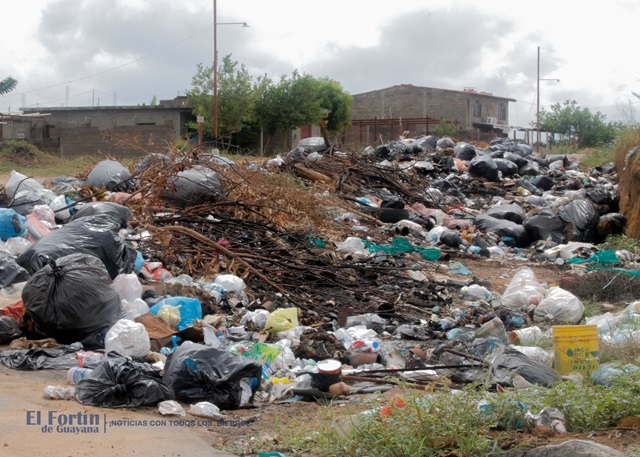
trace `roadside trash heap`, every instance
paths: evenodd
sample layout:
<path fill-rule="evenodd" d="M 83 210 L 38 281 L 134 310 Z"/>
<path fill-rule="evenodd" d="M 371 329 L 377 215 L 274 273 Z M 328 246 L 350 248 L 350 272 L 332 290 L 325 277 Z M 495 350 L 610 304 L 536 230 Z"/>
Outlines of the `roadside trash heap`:
<path fill-rule="evenodd" d="M 436 382 L 453 388 L 471 382 L 488 382 L 504 387 L 549 386 L 564 378 L 588 377 L 605 385 L 619 372 L 638 368 L 598 365 L 598 345 L 640 340 L 640 302 L 629 300 L 625 309 L 584 319 L 585 307 L 574 286 L 592 274 L 615 273 L 635 282 L 640 274 L 637 258 L 630 252 L 599 249 L 597 243 L 624 230 L 625 218 L 618 211 L 614 166 L 581 172 L 567 156 L 535 155 L 530 146 L 499 138 L 486 146 L 427 136 L 414 139 L 399 139 L 358 154 L 323 148 L 324 141 L 306 140 L 285 156 L 245 167 L 215 155 L 148 154 L 132 171 L 112 159 L 98 163 L 84 179 L 61 177 L 46 185 L 14 171 L 4 186 L 4 204 L 0 212 L 0 342 L 9 346 L 0 352 L 0 363 L 17 370 L 66 369 L 71 386 L 43 386 L 47 398 L 74 398 L 83 404 L 108 407 L 158 406 L 160 414 L 187 414 L 181 403 L 191 405 L 189 413 L 220 419 L 222 412 L 257 402 L 342 397 L 392 388 L 391 375 L 418 389 Z M 506 287 L 497 287 L 471 264 L 518 264 Z M 532 268 L 536 265 L 565 270 L 567 284 L 541 284 Z M 275 186 L 293 174 L 310 187 Z M 542 417 L 557 421 L 557 414 L 548 410 Z"/>

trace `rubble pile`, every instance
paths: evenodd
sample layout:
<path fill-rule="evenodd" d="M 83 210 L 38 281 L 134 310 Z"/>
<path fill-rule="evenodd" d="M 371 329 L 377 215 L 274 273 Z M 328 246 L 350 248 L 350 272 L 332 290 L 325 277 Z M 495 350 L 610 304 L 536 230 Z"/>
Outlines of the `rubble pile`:
<path fill-rule="evenodd" d="M 561 379 L 554 353 L 535 344 L 554 339 L 554 326 L 596 327 L 602 339 L 612 343 L 640 337 L 629 323 L 640 320 L 640 305 L 630 299 L 623 310 L 587 319 L 577 285 L 602 272 L 625 276 L 628 290 L 638 298 L 639 259 L 628 251 L 608 251 L 596 247 L 610 234 L 623 233 L 626 221 L 619 212 L 617 176 L 614 165 L 584 172 L 568 156 L 536 155 L 530 146 L 502 138 L 483 145 L 427 136 L 414 139 L 403 138 L 359 153 L 325 149 L 308 140 L 286 155 L 262 163 L 238 164 L 215 155 L 150 154 L 131 171 L 112 159 L 98 164 L 83 181 L 62 176 L 48 187 L 14 171 L 4 187 L 4 207 L 0 208 L 0 341 L 11 346 L 0 353 L 0 362 L 15 369 L 88 369 L 77 380 L 76 399 L 85 404 L 111 406 L 157 405 L 174 410 L 174 400 L 199 404 L 204 411 L 235 409 L 255 401 L 268 402 L 290 398 L 330 398 L 378 389 L 393 375 L 415 385 L 454 385 L 482 381 L 502 386 L 550 385 Z M 541 283 L 533 267 L 553 268 L 567 278 L 561 283 Z M 516 265 L 504 287 L 490 273 L 498 268 Z M 575 364 L 586 377 L 600 369 L 595 358 Z"/>

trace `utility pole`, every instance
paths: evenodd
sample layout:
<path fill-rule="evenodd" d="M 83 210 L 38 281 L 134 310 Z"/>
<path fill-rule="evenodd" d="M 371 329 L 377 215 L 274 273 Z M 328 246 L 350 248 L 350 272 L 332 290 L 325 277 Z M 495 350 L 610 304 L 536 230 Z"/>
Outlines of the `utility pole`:
<path fill-rule="evenodd" d="M 537 102 L 537 118 L 536 125 L 537 135 L 536 137 L 537 141 L 536 148 L 536 152 L 539 152 L 540 136 L 540 45 L 537 48 L 537 94 L 536 98 Z"/>

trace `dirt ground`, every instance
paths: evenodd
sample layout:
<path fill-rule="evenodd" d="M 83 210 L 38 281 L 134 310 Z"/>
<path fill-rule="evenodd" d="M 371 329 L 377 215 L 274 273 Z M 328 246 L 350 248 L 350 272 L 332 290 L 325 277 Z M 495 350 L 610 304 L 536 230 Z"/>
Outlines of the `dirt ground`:
<path fill-rule="evenodd" d="M 279 433 L 298 426 L 319 421 L 328 407 L 317 403 L 300 401 L 292 403 L 270 404 L 256 404 L 255 407 L 226 412 L 225 425 L 188 415 L 184 418 L 177 416 L 163 416 L 154 408 L 115 409 L 83 406 L 75 401 L 48 400 L 43 398 L 42 391 L 48 385 L 68 385 L 64 371 L 50 370 L 31 372 L 16 371 L 0 365 L 0 403 L 2 407 L 0 418 L 0 456 L 25 457 L 110 456 L 138 455 L 143 456 L 233 456 L 219 449 L 244 449 L 248 454 L 257 445 L 275 451 L 280 441 Z M 640 428 L 617 428 L 578 434 L 559 435 L 541 427 L 531 434 L 522 432 L 502 433 L 496 436 L 505 448 L 521 445 L 532 447 L 558 443 L 570 439 L 581 439 L 594 441 L 625 452 L 640 444 Z M 74 434 L 58 427 L 58 422 L 78 413 L 99 416 L 98 430 L 94 433 Z M 352 396 L 344 401 L 334 403 L 333 408 L 344 409 L 345 414 L 365 410 L 367 402 L 373 394 Z M 398 392 L 392 390 L 381 395 L 391 398 Z M 51 432 L 42 429 L 50 423 L 52 427 Z M 180 421 L 196 421 L 190 425 Z"/>

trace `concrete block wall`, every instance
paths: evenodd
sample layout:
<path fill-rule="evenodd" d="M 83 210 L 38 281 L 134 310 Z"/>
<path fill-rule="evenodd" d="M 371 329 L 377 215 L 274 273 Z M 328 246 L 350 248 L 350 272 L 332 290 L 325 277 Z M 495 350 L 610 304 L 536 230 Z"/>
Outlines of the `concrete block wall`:
<path fill-rule="evenodd" d="M 380 119 L 419 118 L 430 117 L 439 119 L 443 117 L 449 120 L 456 120 L 460 122 L 459 129 L 466 131 L 471 130 L 473 122 L 485 122 L 487 117 L 495 117 L 506 124 L 508 117 L 508 99 L 476 92 L 457 91 L 407 85 L 400 85 L 384 89 L 353 95 L 352 119 L 372 119 L 376 117 Z M 474 116 L 473 108 L 477 100 L 482 105 L 481 116 Z M 499 119 L 499 104 L 505 104 L 505 119 Z"/>
<path fill-rule="evenodd" d="M 174 130 L 172 126 L 126 126 L 116 127 L 107 132 L 96 127 L 56 128 L 51 129 L 51 140 L 42 145 L 58 156 L 71 159 L 86 155 L 110 155 L 114 157 L 138 157 L 143 156 L 150 152 L 162 152 L 173 139 L 174 135 Z"/>

